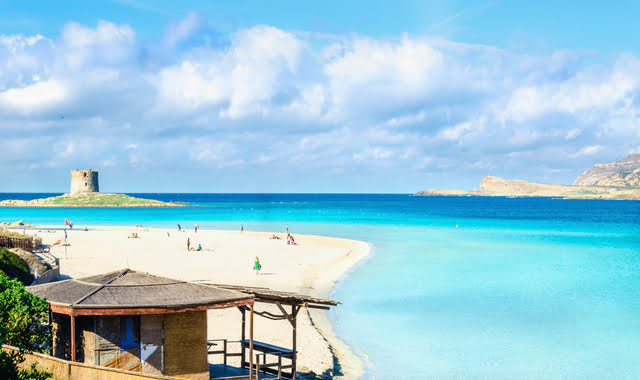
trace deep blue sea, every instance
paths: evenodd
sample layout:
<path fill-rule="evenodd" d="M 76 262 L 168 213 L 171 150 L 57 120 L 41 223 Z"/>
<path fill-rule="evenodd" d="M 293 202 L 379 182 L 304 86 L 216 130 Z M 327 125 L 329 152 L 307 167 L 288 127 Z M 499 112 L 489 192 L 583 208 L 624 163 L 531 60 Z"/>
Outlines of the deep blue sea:
<path fill-rule="evenodd" d="M 369 241 L 374 247 L 373 254 L 340 282 L 331 296 L 344 303 L 331 313 L 338 334 L 366 359 L 369 367 L 365 378 L 552 379 L 640 379 L 640 201 L 565 200 L 544 198 L 418 197 L 407 195 L 305 194 L 130 194 L 159 200 L 188 202 L 199 207 L 126 209 L 104 208 L 0 208 L 0 221 L 22 220 L 34 224 L 63 224 L 65 216 L 79 227 L 86 225 L 143 225 L 166 227 L 201 225 L 203 229 L 240 229 L 260 231 L 283 231 L 287 222 L 292 233 L 323 235 Z M 58 194 L 0 194 L 0 199 L 29 199 Z"/>

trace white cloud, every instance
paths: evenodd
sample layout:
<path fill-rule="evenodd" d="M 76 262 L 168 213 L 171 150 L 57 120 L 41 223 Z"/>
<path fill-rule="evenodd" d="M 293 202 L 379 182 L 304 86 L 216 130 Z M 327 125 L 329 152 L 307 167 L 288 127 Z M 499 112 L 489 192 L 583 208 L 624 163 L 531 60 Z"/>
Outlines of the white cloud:
<path fill-rule="evenodd" d="M 519 122 L 544 116 L 549 113 L 556 112 L 568 113 L 580 117 L 579 113 L 600 110 L 608 111 L 623 105 L 633 97 L 639 86 L 640 62 L 633 58 L 623 57 L 615 65 L 604 72 L 583 71 L 566 81 L 546 83 L 534 86 L 516 88 L 507 105 L 505 112 L 505 118 Z"/>
<path fill-rule="evenodd" d="M 64 85 L 56 80 L 50 80 L 45 82 L 40 82 L 21 88 L 12 88 L 0 93 L 0 107 L 8 110 L 12 110 L 19 113 L 27 115 L 38 111 L 39 109 L 51 107 L 64 101 L 67 93 Z"/>
<path fill-rule="evenodd" d="M 571 140 L 577 137 L 582 132 L 580 131 L 582 130 L 575 128 L 568 130 L 565 136 L 566 141 L 567 140 Z"/>
<path fill-rule="evenodd" d="M 596 154 L 604 149 L 604 147 L 599 145 L 590 145 L 592 146 L 587 146 L 582 148 L 578 151 L 575 153 L 570 155 L 570 157 L 574 157 L 589 156 Z"/>
<path fill-rule="evenodd" d="M 106 21 L 100 20 L 94 29 L 75 23 L 69 23 L 63 28 L 60 48 L 62 64 L 72 69 L 77 70 L 89 65 L 105 66 L 122 64 L 136 58 L 137 50 L 137 39 L 135 31 L 129 25 L 118 25 Z"/>
<path fill-rule="evenodd" d="M 618 153 L 635 150 L 640 133 L 640 59 L 628 53 L 607 57 L 596 63 L 577 52 L 561 51 L 545 56 L 520 55 L 489 46 L 464 44 L 419 35 L 382 39 L 354 35 L 332 36 L 326 39 L 264 25 L 237 30 L 219 44 L 201 37 L 216 34 L 203 17 L 193 12 L 183 20 L 170 23 L 157 40 L 141 40 L 132 27 L 101 20 L 94 27 L 70 23 L 63 27 L 61 37 L 0 35 L 0 133 L 36 171 L 47 166 L 46 144 L 65 142 L 58 152 L 67 154 L 59 165 L 152 168 L 159 172 L 175 165 L 216 170 L 309 167 L 316 177 L 368 173 L 350 177 L 367 179 L 367 175 L 415 177 L 413 173 L 459 173 L 462 182 L 489 174 L 516 176 L 535 159 L 540 165 L 531 176 L 579 174 L 595 162 L 609 160 Z M 15 136 L 17 128 L 33 137 Z M 501 173 L 488 172 L 500 167 Z"/>
<path fill-rule="evenodd" d="M 206 25 L 206 19 L 200 14 L 196 12 L 190 12 L 186 17 L 186 18 L 177 22 L 171 22 L 165 30 L 164 41 L 164 46 L 171 48 L 192 37 L 196 33 L 202 30 Z"/>

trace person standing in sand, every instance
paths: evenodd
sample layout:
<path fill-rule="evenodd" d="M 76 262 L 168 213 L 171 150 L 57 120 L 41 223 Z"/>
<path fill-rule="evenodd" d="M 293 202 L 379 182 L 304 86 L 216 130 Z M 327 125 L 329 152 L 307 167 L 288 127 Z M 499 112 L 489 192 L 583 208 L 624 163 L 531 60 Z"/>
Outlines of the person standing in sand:
<path fill-rule="evenodd" d="M 289 228 L 287 223 L 286 225 L 286 232 L 288 235 L 289 232 Z"/>
<path fill-rule="evenodd" d="M 188 236 L 187 241 L 187 249 L 189 252 L 190 248 L 190 239 Z"/>
<path fill-rule="evenodd" d="M 261 270 L 261 265 L 258 256 L 255 257 L 254 267 L 257 275 L 259 274 L 259 270 Z"/>

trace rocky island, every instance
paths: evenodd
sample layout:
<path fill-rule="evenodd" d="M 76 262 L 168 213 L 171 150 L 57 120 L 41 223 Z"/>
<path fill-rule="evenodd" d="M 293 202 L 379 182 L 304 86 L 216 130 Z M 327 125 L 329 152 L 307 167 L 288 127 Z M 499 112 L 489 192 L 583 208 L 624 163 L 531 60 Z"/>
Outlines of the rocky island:
<path fill-rule="evenodd" d="M 117 194 L 103 193 L 99 192 L 98 175 L 98 171 L 90 170 L 73 170 L 71 173 L 71 182 L 70 193 L 64 194 L 60 196 L 31 200 L 5 200 L 0 202 L 0 207 L 168 207 L 185 206 L 181 204 L 165 202 L 149 199 L 138 198 L 122 194 Z"/>
<path fill-rule="evenodd" d="M 518 197 L 558 197 L 570 199 L 613 199 L 640 200 L 640 154 L 633 154 L 615 162 L 602 164 L 598 164 L 584 173 L 575 180 L 573 185 L 564 185 L 532 182 L 520 180 L 506 180 L 501 178 L 490 176 L 483 178 L 478 189 L 470 191 L 458 190 L 444 190 L 432 189 L 418 192 L 414 195 L 435 196 L 439 195 L 454 196 L 495 196 Z"/>

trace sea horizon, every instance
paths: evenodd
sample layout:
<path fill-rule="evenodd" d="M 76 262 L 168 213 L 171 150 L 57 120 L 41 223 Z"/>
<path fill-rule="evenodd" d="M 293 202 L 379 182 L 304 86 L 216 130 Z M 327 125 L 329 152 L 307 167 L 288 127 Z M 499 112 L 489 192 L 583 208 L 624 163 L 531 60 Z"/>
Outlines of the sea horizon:
<path fill-rule="evenodd" d="M 331 295 L 344 304 L 329 313 L 337 335 L 370 365 L 363 378 L 416 377 L 501 378 L 525 377 L 600 378 L 633 378 L 640 375 L 640 366 L 634 358 L 640 353 L 640 305 L 634 300 L 640 286 L 640 201 L 570 200 L 547 198 L 420 197 L 407 194 L 271 194 L 145 193 L 159 200 L 198 203 L 200 207 L 170 208 L 0 208 L 0 220 L 9 222 L 19 218 L 30 224 L 62 224 L 67 216 L 78 228 L 87 225 L 143 226 L 173 228 L 177 222 L 188 228 L 197 223 L 204 229 L 238 230 L 241 223 L 246 231 L 283 231 L 286 223 L 293 234 L 319 235 L 366 241 L 373 245 L 374 253 L 340 280 Z"/>

